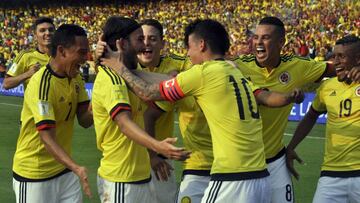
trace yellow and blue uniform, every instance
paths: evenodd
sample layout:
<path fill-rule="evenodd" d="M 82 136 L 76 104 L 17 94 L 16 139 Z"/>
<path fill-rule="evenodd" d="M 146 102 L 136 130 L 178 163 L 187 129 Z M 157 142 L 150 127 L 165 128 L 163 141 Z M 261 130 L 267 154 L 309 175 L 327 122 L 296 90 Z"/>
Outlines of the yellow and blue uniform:
<path fill-rule="evenodd" d="M 312 107 L 315 111 L 328 114 L 326 126 L 326 137 L 324 159 L 321 169 L 321 176 L 342 177 L 347 177 L 360 176 L 360 158 L 359 160 L 360 148 L 359 134 L 360 126 L 360 85 L 353 83 L 349 85 L 343 82 L 339 82 L 336 78 L 331 78 L 323 83 L 318 89 L 316 96 L 312 104 Z"/>
<path fill-rule="evenodd" d="M 245 77 L 259 87 L 268 89 L 271 91 L 275 91 L 284 93 L 288 93 L 309 83 L 314 82 L 322 78 L 322 76 L 325 71 L 327 66 L 326 63 L 318 62 L 305 58 L 300 57 L 290 54 L 286 54 L 280 56 L 280 64 L 269 72 L 266 67 L 262 67 L 258 64 L 254 55 L 245 55 L 234 60 Z M 272 108 L 260 105 L 259 109 L 262 120 L 263 128 L 263 137 L 265 148 L 265 153 L 267 161 L 283 156 L 285 151 L 284 149 L 283 136 L 287 123 L 288 117 L 293 105 L 291 104 L 278 108 Z"/>
<path fill-rule="evenodd" d="M 171 101 L 179 100 L 187 96 L 193 96 L 204 113 L 210 129 L 212 140 L 214 160 L 211 170 L 212 180 L 230 180 L 234 181 L 252 178 L 258 178 L 265 177 L 269 175 L 266 169 L 263 140 L 262 142 L 262 126 L 255 99 L 252 90 L 255 89 L 250 82 L 246 80 L 240 71 L 228 63 L 222 60 L 211 60 L 199 65 L 195 65 L 190 69 L 177 75 L 175 78 L 165 81 L 160 84 L 160 91 L 164 99 Z"/>
<path fill-rule="evenodd" d="M 128 138 L 122 132 L 117 123 L 113 120 L 117 114 L 123 111 L 132 111 L 132 103 L 138 104 L 139 98 L 129 91 L 124 80 L 115 73 L 110 68 L 104 67 L 100 67 L 94 83 L 92 101 L 92 105 L 96 135 L 97 147 L 102 153 L 102 157 L 98 171 L 99 176 L 111 182 L 150 182 L 150 163 L 147 149 Z M 133 119 L 138 120 L 135 114 L 132 113 Z"/>
<path fill-rule="evenodd" d="M 191 65 L 188 59 L 175 55 L 169 55 L 161 57 L 159 65 L 155 67 L 145 67 L 138 64 L 138 69 L 145 71 L 158 73 L 162 73 L 166 74 L 172 71 L 180 72 Z M 169 137 L 172 137 L 174 127 L 173 122 L 174 124 L 174 111 L 170 111 L 166 112 L 160 116 L 157 120 L 155 126 L 155 138 L 158 140 L 163 140 Z M 137 108 L 133 108 L 134 113 L 138 115 L 139 120 L 136 120 L 140 127 L 144 128 L 143 115 L 146 109 L 148 104 L 144 102 L 140 102 L 140 104 Z"/>
<path fill-rule="evenodd" d="M 30 49 L 32 50 L 28 50 L 20 52 L 15 58 L 12 65 L 11 66 L 7 73 L 7 75 L 14 77 L 24 73 L 28 71 L 30 67 L 38 63 L 42 66 L 44 66 L 49 62 L 50 58 L 46 53 L 42 53 L 37 49 Z M 29 79 L 24 82 L 25 89 L 29 81 Z"/>
<path fill-rule="evenodd" d="M 22 123 L 13 162 L 14 179 L 21 177 L 22 179 L 41 180 L 48 179 L 58 175 L 67 170 L 64 165 L 58 162 L 46 149 L 40 138 L 39 131 L 51 128 L 56 128 L 56 142 L 71 156 L 71 144 L 73 132 L 74 119 L 76 114 L 78 105 L 85 104 L 89 102 L 88 96 L 85 89 L 83 81 L 79 75 L 75 78 L 70 80 L 66 77 L 61 77 L 52 71 L 51 67 L 47 65 L 34 74 L 29 84 L 24 96 L 24 102 L 21 114 L 21 119 Z"/>

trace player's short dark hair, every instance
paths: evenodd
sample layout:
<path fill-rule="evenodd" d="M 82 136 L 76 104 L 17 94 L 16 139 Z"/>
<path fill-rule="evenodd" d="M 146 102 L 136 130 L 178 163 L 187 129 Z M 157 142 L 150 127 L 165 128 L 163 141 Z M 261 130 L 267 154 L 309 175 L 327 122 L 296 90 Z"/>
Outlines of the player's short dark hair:
<path fill-rule="evenodd" d="M 344 45 L 351 44 L 355 43 L 360 42 L 360 38 L 354 35 L 347 35 L 347 36 L 340 38 L 342 39 L 337 40 L 335 44 L 338 45 Z"/>
<path fill-rule="evenodd" d="M 285 29 L 284 24 L 279 18 L 272 16 L 268 16 L 263 18 L 262 18 L 259 23 L 259 25 L 271 25 L 276 26 L 276 27 L 278 30 L 279 34 L 281 37 L 285 37 Z"/>
<path fill-rule="evenodd" d="M 70 47 L 75 44 L 75 37 L 78 36 L 84 36 L 86 37 L 87 35 L 84 29 L 81 27 L 77 25 L 73 24 L 63 24 L 56 30 L 53 37 L 52 38 L 50 46 L 51 54 L 52 57 L 55 57 L 57 53 L 57 47 L 60 45 L 66 48 Z"/>
<path fill-rule="evenodd" d="M 141 27 L 140 24 L 133 19 L 124 17 L 117 16 L 113 16 L 109 18 L 108 18 L 103 28 L 103 38 L 102 40 L 106 42 L 113 51 L 117 51 L 116 44 L 116 40 L 120 39 L 121 38 L 126 38 L 134 31 Z"/>
<path fill-rule="evenodd" d="M 163 27 L 159 21 L 154 19 L 146 19 L 140 22 L 141 27 L 142 25 L 146 25 L 151 26 L 155 28 L 159 31 L 160 37 L 162 40 L 163 38 Z"/>
<path fill-rule="evenodd" d="M 54 26 L 55 27 L 53 20 L 54 19 L 52 19 L 48 17 L 40 17 L 36 19 L 33 25 L 33 29 L 36 31 L 37 26 L 40 24 L 44 23 L 48 23 Z"/>
<path fill-rule="evenodd" d="M 203 20 L 197 19 L 188 25 L 185 30 L 185 44 L 188 48 L 188 45 L 189 35 L 193 34 L 198 37 L 204 40 L 207 45 L 213 53 L 218 54 L 225 55 L 225 54 L 228 50 L 230 46 L 230 43 L 229 36 L 225 28 L 222 24 L 217 21 L 211 19 L 207 19 Z"/>

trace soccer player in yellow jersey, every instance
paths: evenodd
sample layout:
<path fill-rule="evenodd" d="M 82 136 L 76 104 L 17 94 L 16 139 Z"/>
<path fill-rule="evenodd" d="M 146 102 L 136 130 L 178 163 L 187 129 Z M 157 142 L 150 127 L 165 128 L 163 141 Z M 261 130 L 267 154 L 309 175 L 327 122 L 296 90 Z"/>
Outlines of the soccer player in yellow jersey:
<path fill-rule="evenodd" d="M 13 161 L 13 188 L 15 192 L 17 202 L 43 203 L 54 202 L 82 202 L 82 193 L 79 178 L 86 195 L 91 196 L 86 168 L 75 163 L 71 157 L 72 137 L 75 114 L 80 125 L 86 128 L 93 124 L 92 115 L 88 108 L 89 100 L 82 80 L 79 74 L 80 65 L 85 62 L 89 47 L 85 31 L 79 26 L 64 23 L 54 34 L 51 44 L 51 51 L 52 61 L 33 75 L 24 96 L 24 103 L 21 115 L 22 124 Z"/>
<path fill-rule="evenodd" d="M 121 201 L 130 202 L 156 202 L 150 192 L 150 172 L 151 168 L 148 153 L 145 147 L 171 158 L 180 159 L 187 156 L 186 152 L 171 145 L 176 138 L 167 138 L 162 141 L 158 141 L 151 137 L 139 127 L 142 121 L 142 114 L 139 114 L 137 109 L 140 104 L 139 98 L 132 93 L 129 93 L 125 81 L 110 69 L 106 67 L 101 67 L 94 84 L 92 101 L 93 107 L 95 128 L 97 137 L 97 145 L 103 155 L 100 166 L 98 170 L 98 191 L 102 202 L 117 202 Z M 104 27 L 104 31 L 103 38 L 112 50 L 116 50 L 115 40 L 121 39 L 121 46 L 125 50 L 126 64 L 133 69 L 136 69 L 138 60 L 136 55 L 145 50 L 144 37 L 143 31 L 140 25 L 135 21 L 127 18 L 117 17 L 111 17 L 107 21 Z M 140 124 L 136 122 L 140 120 Z"/>
<path fill-rule="evenodd" d="M 40 69 L 38 68 L 45 66 L 49 62 L 50 56 L 50 51 L 48 47 L 51 41 L 51 37 L 53 36 L 55 29 L 52 19 L 47 17 L 40 17 L 35 21 L 34 26 L 34 35 L 37 42 L 37 48 L 33 50 L 29 50 L 20 52 L 14 60 L 14 62 L 6 74 L 6 76 L 3 82 L 3 87 L 6 89 L 10 89 L 16 87 L 22 83 L 24 83 L 24 89 L 29 81 L 29 80 L 34 73 Z"/>
<path fill-rule="evenodd" d="M 322 63 L 288 54 L 281 55 L 280 53 L 285 41 L 285 32 L 284 25 L 281 20 L 275 17 L 264 17 L 257 25 L 253 39 L 253 45 L 254 55 L 245 55 L 235 60 L 244 76 L 257 86 L 271 90 L 286 93 L 293 91 L 293 90 L 311 82 L 319 81 L 325 76 L 330 76 L 332 69 L 326 63 Z M 285 160 L 285 149 L 283 141 L 283 136 L 287 123 L 288 116 L 292 108 L 292 104 L 279 108 L 271 108 L 264 106 L 259 106 L 259 111 L 261 116 L 263 127 L 263 136 L 266 160 L 270 174 L 272 193 L 271 198 L 273 203 L 294 202 L 292 183 L 291 176 L 286 167 Z"/>
<path fill-rule="evenodd" d="M 171 111 L 175 108 L 178 114 L 180 131 L 183 138 L 184 147 L 192 152 L 189 158 L 183 163 L 183 173 L 179 191 L 177 197 L 177 202 L 181 202 L 186 201 L 194 203 L 199 203 L 204 194 L 204 192 L 210 181 L 210 172 L 213 160 L 213 155 L 210 131 L 205 116 L 196 102 L 194 97 L 189 96 L 172 104 L 172 103 L 164 101 L 155 103 L 156 106 L 150 108 L 144 113 L 145 126 L 145 130 L 152 129 L 156 120 L 162 113 Z"/>
<path fill-rule="evenodd" d="M 313 202 L 316 203 L 341 202 L 341 203 L 360 202 L 360 195 L 359 191 L 360 185 L 360 144 L 359 140 L 360 122 L 360 84 L 352 81 L 345 72 L 359 67 L 360 63 L 360 38 L 353 35 L 349 35 L 337 41 L 333 51 L 334 57 L 334 63 L 337 74 L 337 78 L 332 78 L 324 82 L 318 89 L 311 107 L 303 119 L 299 124 L 291 141 L 287 149 L 287 163 L 293 174 L 298 175 L 293 166 L 293 159 L 301 160 L 294 151 L 296 147 L 309 133 L 316 122 L 317 118 L 324 113 L 328 114 L 326 126 L 326 135 L 324 159 L 321 169 L 321 176 L 319 180 Z"/>
<path fill-rule="evenodd" d="M 252 91 L 256 95 L 258 103 L 273 106 L 283 106 L 296 99 L 296 94 L 279 94 L 256 88 L 242 76 L 241 72 L 230 62 L 224 61 L 224 56 L 230 45 L 228 34 L 221 24 L 213 20 L 197 20 L 188 26 L 185 33 L 185 41 L 188 46 L 188 55 L 195 66 L 171 79 L 166 81 L 151 83 L 140 78 L 127 69 L 124 63 L 124 52 L 121 48 L 119 41 L 117 44 L 119 48 L 117 53 L 111 52 L 109 57 L 101 57 L 101 63 L 114 69 L 127 83 L 139 97 L 145 100 L 160 100 L 165 99 L 171 101 L 179 100 L 186 96 L 194 96 L 208 122 L 211 133 L 213 148 L 214 159 L 211 170 L 211 181 L 202 200 L 204 202 L 268 202 L 269 191 L 267 178 L 268 174 L 266 168 L 261 128 L 262 127 L 255 99 Z"/>
<path fill-rule="evenodd" d="M 146 71 L 167 74 L 174 71 L 179 72 L 191 64 L 186 58 L 178 56 L 172 54 L 168 55 L 161 55 L 161 51 L 163 48 L 165 43 L 163 39 L 163 27 L 157 20 L 151 19 L 145 19 L 140 24 L 143 30 L 145 48 L 138 56 L 139 64 L 142 71 Z M 174 202 L 175 200 L 177 189 L 177 185 L 175 177 L 175 173 L 171 173 L 173 163 L 168 160 L 164 159 L 153 152 L 149 150 L 153 178 L 151 180 L 150 186 L 152 195 L 156 198 L 156 202 L 163 203 Z M 163 140 L 173 135 L 174 123 L 174 113 L 173 109 L 168 111 L 158 115 L 159 116 L 154 124 L 153 131 L 146 131 L 158 140 Z M 132 109 L 139 114 L 138 118 L 140 119 L 141 127 L 144 127 L 144 111 L 148 108 L 148 104 L 140 101 L 141 107 Z"/>

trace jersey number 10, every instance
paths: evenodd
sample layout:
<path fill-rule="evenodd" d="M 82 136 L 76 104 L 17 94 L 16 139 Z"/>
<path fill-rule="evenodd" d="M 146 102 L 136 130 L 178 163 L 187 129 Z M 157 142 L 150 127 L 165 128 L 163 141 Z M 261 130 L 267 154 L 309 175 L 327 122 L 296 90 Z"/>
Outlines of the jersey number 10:
<path fill-rule="evenodd" d="M 244 107 L 242 102 L 241 93 L 237 82 L 233 76 L 231 74 L 229 77 L 229 82 L 231 82 L 232 83 L 234 88 L 235 94 L 237 100 L 237 104 L 240 117 L 241 120 L 245 120 Z M 259 119 L 259 111 L 254 112 L 254 107 L 256 104 L 254 105 L 252 102 L 251 97 L 252 91 L 249 91 L 247 79 L 241 78 L 241 84 L 242 84 L 246 94 L 248 103 L 249 110 L 251 114 L 251 117 L 255 119 Z"/>

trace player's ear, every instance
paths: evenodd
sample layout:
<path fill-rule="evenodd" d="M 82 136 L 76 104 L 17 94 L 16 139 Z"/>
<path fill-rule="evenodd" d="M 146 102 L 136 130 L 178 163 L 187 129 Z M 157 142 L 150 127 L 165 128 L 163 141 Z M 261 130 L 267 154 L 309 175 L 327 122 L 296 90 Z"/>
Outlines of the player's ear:
<path fill-rule="evenodd" d="M 118 46 L 119 46 L 121 50 L 127 50 L 130 45 L 128 40 L 124 39 L 125 38 L 120 38 L 118 41 L 117 47 Z"/>
<path fill-rule="evenodd" d="M 64 57 L 66 56 L 65 49 L 62 45 L 58 45 L 57 47 L 57 51 L 56 55 Z"/>
<path fill-rule="evenodd" d="M 199 48 L 201 52 L 207 51 L 205 50 L 208 48 L 206 42 L 202 39 L 200 39 L 199 42 Z"/>

